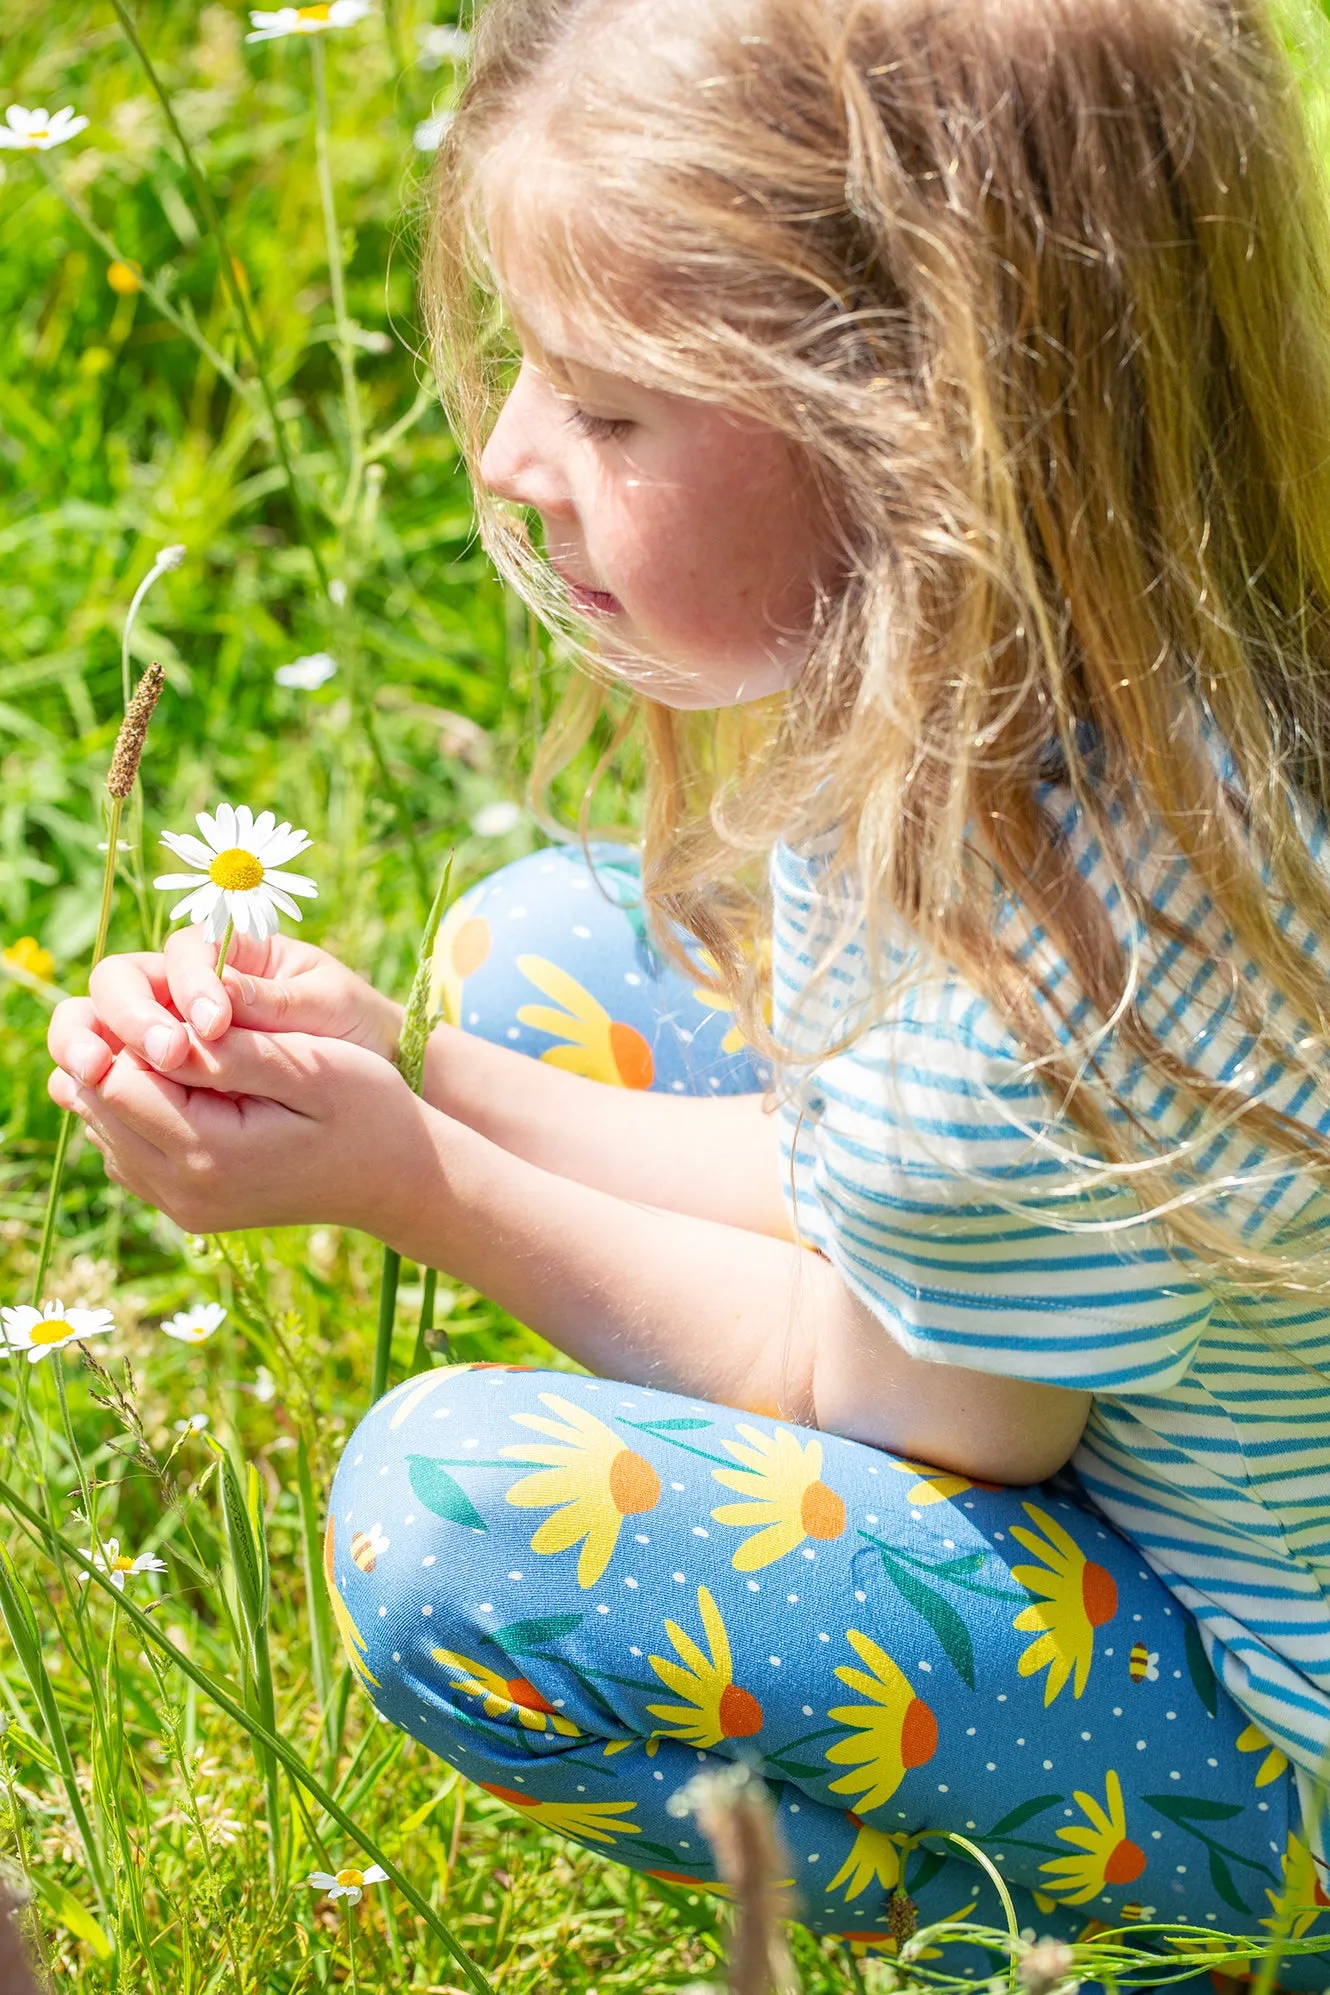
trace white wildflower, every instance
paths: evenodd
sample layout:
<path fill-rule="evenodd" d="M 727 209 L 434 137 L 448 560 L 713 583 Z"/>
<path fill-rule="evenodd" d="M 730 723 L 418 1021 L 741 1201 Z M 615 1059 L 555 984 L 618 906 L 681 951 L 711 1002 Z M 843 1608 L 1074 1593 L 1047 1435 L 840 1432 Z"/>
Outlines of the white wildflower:
<path fill-rule="evenodd" d="M 413 130 L 413 144 L 416 150 L 425 154 L 435 152 L 453 121 L 454 113 L 450 110 L 444 110 L 416 124 Z"/>
<path fill-rule="evenodd" d="M 306 691 L 316 690 L 328 681 L 338 670 L 336 661 L 328 652 L 318 652 L 313 654 L 303 655 L 275 670 L 274 679 L 280 686 Z"/>
<path fill-rule="evenodd" d="M 115 1325 L 109 1309 L 65 1309 L 60 1301 L 45 1301 L 40 1310 L 29 1304 L 0 1309 L 0 1322 L 5 1337 L 0 1356 L 26 1351 L 30 1362 L 35 1364 L 49 1353 L 73 1342 L 110 1331 Z"/>
<path fill-rule="evenodd" d="M 118 1539 L 112 1537 L 106 1541 L 105 1550 L 84 1549 L 81 1555 L 98 1570 L 106 1574 L 115 1588 L 123 1593 L 126 1576 L 167 1570 L 165 1562 L 154 1555 L 142 1554 L 135 1558 L 121 1553 Z M 89 1574 L 81 1571 L 78 1578 L 85 1583 L 89 1580 Z"/>
<path fill-rule="evenodd" d="M 71 105 L 51 115 L 44 107 L 30 110 L 15 104 L 9 106 L 5 113 L 5 125 L 0 128 L 0 148 L 31 150 L 48 150 L 65 142 L 87 127 L 88 117 L 75 115 Z"/>
<path fill-rule="evenodd" d="M 376 1863 L 363 1870 L 353 1867 L 342 1868 L 335 1875 L 322 1871 L 312 1871 L 306 1879 L 307 1886 L 324 1892 L 332 1899 L 345 1896 L 352 1904 L 360 1900 L 365 1886 L 386 1881 L 388 1873 Z"/>
<path fill-rule="evenodd" d="M 520 821 L 522 813 L 519 805 L 510 800 L 496 800 L 479 808 L 470 819 L 470 828 L 476 836 L 484 838 L 498 838 L 506 835 L 513 830 Z"/>
<path fill-rule="evenodd" d="M 192 1308 L 178 1312 L 159 1326 L 165 1334 L 180 1341 L 195 1344 L 203 1342 L 218 1329 L 228 1313 L 225 1307 L 215 1302 L 196 1305 Z"/>
<path fill-rule="evenodd" d="M 307 834 L 284 823 L 278 826 L 274 813 L 265 810 L 256 820 L 248 807 L 222 803 L 214 816 L 201 811 L 195 820 L 204 838 L 164 833 L 161 842 L 198 871 L 194 873 L 160 875 L 153 884 L 163 890 L 190 889 L 188 896 L 171 910 L 171 920 L 185 914 L 193 924 L 206 923 L 209 939 L 220 941 L 230 920 L 238 935 L 252 934 L 262 942 L 277 931 L 279 910 L 298 921 L 302 915 L 291 896 L 315 897 L 318 889 L 309 877 L 277 870 L 312 844 Z"/>
<path fill-rule="evenodd" d="M 273 11 L 250 11 L 251 31 L 245 38 L 247 42 L 258 42 L 299 34 L 312 34 L 356 23 L 373 11 L 371 0 L 329 0 L 328 4 L 283 7 Z"/>

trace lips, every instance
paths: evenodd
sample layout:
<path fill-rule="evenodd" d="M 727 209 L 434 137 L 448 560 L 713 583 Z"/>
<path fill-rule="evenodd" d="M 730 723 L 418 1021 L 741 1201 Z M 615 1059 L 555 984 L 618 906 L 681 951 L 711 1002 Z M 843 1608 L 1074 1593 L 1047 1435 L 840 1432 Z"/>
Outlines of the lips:
<path fill-rule="evenodd" d="M 574 580 L 556 563 L 552 563 L 555 572 L 563 583 L 575 606 L 585 613 L 604 615 L 613 614 L 621 611 L 622 606 L 616 597 L 609 592 L 595 589 Z"/>

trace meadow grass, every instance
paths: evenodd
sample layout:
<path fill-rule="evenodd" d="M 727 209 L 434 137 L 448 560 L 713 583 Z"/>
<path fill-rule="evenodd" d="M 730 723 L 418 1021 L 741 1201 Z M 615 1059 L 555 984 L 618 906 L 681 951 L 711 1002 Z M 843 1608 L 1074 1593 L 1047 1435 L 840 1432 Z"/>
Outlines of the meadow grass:
<path fill-rule="evenodd" d="M 45 1020 L 61 993 L 83 990 L 99 923 L 106 774 L 129 678 L 159 659 L 167 684 L 119 831 L 125 842 L 108 946 L 155 946 L 165 905 L 149 888 L 159 834 L 226 796 L 310 827 L 320 893 L 301 930 L 404 997 L 430 897 L 452 852 L 454 891 L 539 841 L 529 817 L 495 840 L 471 828 L 482 806 L 517 796 L 559 674 L 475 546 L 469 492 L 428 382 L 412 288 L 412 222 L 428 157 L 412 139 L 458 84 L 433 0 L 390 0 L 358 27 L 245 49 L 243 11 L 219 0 L 67 6 L 0 0 L 3 102 L 75 106 L 91 125 L 57 152 L 6 155 L 0 202 L 0 876 L 0 1302 L 31 1300 L 59 1120 L 46 1095 Z M 383 1722 L 353 1686 L 321 1587 L 322 1503 L 341 1444 L 370 1399 L 383 1258 L 375 1243 L 330 1227 L 195 1240 L 114 1188 L 75 1133 L 43 1293 L 116 1315 L 113 1335 L 0 1375 L 0 1841 L 42 1974 L 83 1991 L 394 1989 L 659 1990 L 724 1979 L 725 1911 L 713 1898 L 639 1877 L 528 1825 Z M 432 1305 L 457 1357 L 570 1366 L 482 1297 L 441 1279 Z M 903 1984 L 895 1971 L 791 1927 L 793 1966 L 808 1995 Z M 404 1267 L 385 1323 L 396 1377 L 414 1361 L 426 1271 Z M 305 1886 L 307 1873 L 381 1858 L 397 1874 L 350 1911 Z M 129 1580 L 124 1599 L 80 1569 L 93 1535 L 165 1567 Z M 197 1348 L 155 1328 L 174 1311 L 213 1299 L 227 1320 Z M 326 651 L 338 668 L 316 691 L 279 686 L 275 668 Z M 165 545 L 186 553 L 147 593 L 122 658 L 127 605 Z M 631 822 L 634 772 L 623 763 L 596 808 Z"/>

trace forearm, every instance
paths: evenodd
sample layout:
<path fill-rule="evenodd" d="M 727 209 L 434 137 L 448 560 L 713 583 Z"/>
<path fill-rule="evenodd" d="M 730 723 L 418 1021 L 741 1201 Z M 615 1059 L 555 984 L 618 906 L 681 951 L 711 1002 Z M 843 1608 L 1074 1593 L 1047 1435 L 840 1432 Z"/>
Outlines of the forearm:
<path fill-rule="evenodd" d="M 623 1198 L 788 1241 L 792 1235 L 780 1186 L 776 1125 L 759 1094 L 706 1099 L 624 1089 L 592 1081 L 449 1027 L 440 1027 L 431 1038 L 424 1079 L 425 1100 L 511 1154 L 548 1172 Z"/>
<path fill-rule="evenodd" d="M 693 1215 L 651 1209 L 533 1166 L 442 1116 L 430 1116 L 425 1169 L 413 1171 L 410 1203 L 396 1202 L 388 1242 L 413 1260 L 440 1267 L 480 1290 L 595 1373 L 836 1432 L 976 1478 L 1022 1482 L 1053 1472 L 1071 1453 L 1090 1402 L 1086 1396 L 912 1359 L 847 1291 L 830 1264 L 790 1243 Z"/>

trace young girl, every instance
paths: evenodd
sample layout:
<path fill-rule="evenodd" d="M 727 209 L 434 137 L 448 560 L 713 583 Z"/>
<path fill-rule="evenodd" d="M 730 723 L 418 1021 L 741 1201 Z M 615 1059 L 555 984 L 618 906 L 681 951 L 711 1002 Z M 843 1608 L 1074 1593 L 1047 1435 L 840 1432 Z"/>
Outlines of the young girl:
<path fill-rule="evenodd" d="M 575 632 L 607 699 L 634 698 L 650 753 L 642 901 L 623 849 L 551 848 L 463 899 L 440 940 L 441 1024 L 418 1101 L 392 1068 L 398 1008 L 307 944 L 242 944 L 222 986 L 196 930 L 156 957 L 114 958 L 55 1016 L 53 1097 L 82 1116 L 114 1177 L 195 1231 L 314 1220 L 358 1226 L 492 1296 L 592 1374 L 457 1365 L 399 1385 L 350 1442 L 331 1496 L 327 1569 L 352 1666 L 381 1711 L 528 1816 L 658 1875 L 708 1881 L 708 1850 L 668 1802 L 698 1764 L 748 1756 L 772 1785 L 801 1913 L 813 1928 L 882 1940 L 901 1874 L 923 1917 L 1002 1918 L 987 1876 L 932 1829 L 981 1843 L 1040 1932 L 1154 1917 L 1255 1934 L 1278 1919 L 1304 1935 L 1327 1903 L 1315 1791 L 1330 1734 L 1329 890 L 1322 861 L 1330 787 L 1330 305 L 1321 189 L 1274 28 L 1245 0 L 491 0 L 441 168 L 426 290 L 495 559 L 552 623 Z M 491 302 L 499 296 L 522 355 L 497 420 Z M 1320 1988 L 1325 1962 L 1300 1958 L 1283 1978 Z"/>

